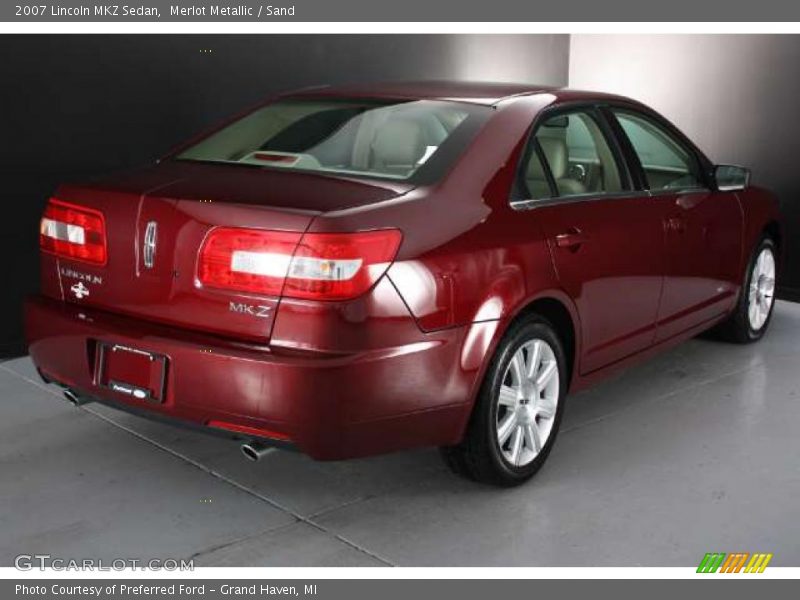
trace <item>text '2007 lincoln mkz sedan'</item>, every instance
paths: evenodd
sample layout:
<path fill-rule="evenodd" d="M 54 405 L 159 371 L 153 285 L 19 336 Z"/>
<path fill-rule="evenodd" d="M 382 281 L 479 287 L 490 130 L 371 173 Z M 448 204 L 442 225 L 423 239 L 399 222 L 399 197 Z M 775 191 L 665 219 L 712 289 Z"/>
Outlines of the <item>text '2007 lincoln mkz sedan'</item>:
<path fill-rule="evenodd" d="M 342 459 L 423 446 L 439 446 L 448 465 L 461 475 L 501 485 L 519 484 L 540 469 L 555 441 L 568 392 L 584 388 L 611 372 L 711 328 L 740 344 L 760 339 L 769 324 L 782 239 L 776 200 L 770 193 L 749 185 L 745 168 L 714 165 L 668 121 L 638 102 L 610 95 L 505 84 L 425 82 L 364 87 L 320 88 L 279 96 L 185 144 L 151 167 L 88 182 L 60 186 L 41 220 L 41 294 L 26 301 L 26 327 L 31 357 L 45 380 L 63 386 L 73 403 L 99 401 L 147 416 L 188 424 L 241 440 L 244 453 L 255 460 L 270 446 L 290 446 L 321 460 Z"/>

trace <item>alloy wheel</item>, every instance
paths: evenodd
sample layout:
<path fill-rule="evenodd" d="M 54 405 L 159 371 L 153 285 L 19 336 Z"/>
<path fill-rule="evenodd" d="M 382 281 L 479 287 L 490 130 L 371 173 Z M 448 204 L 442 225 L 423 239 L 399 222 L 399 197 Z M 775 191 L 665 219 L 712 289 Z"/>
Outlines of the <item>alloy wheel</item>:
<path fill-rule="evenodd" d="M 535 459 L 547 442 L 553 429 L 559 398 L 560 377 L 557 359 L 552 347 L 543 339 L 531 339 L 517 349 L 507 367 L 498 393 L 496 417 L 496 428 L 497 442 L 504 460 L 515 468 L 525 466 Z"/>
<path fill-rule="evenodd" d="M 764 326 L 768 318 L 774 301 L 775 275 L 776 268 L 774 255 L 770 247 L 765 247 L 760 252 L 754 264 L 750 280 L 748 303 L 748 318 L 751 329 L 757 333 Z"/>

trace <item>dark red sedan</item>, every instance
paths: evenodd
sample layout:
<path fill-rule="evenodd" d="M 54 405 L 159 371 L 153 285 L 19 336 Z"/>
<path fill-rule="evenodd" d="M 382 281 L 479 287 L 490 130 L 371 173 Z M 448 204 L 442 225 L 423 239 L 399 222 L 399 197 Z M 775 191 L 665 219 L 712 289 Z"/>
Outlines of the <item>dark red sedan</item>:
<path fill-rule="evenodd" d="M 244 453 L 255 460 L 271 445 L 294 447 L 318 459 L 343 459 L 421 446 L 439 446 L 453 470 L 478 480 L 510 486 L 528 479 L 543 464 L 555 440 L 567 392 L 582 389 L 611 372 L 713 327 L 737 343 L 759 340 L 769 324 L 782 239 L 777 202 L 769 192 L 750 186 L 746 169 L 714 165 L 667 120 L 634 100 L 609 95 L 520 85 L 428 82 L 310 90 L 279 96 L 180 147 L 154 165 L 126 174 L 58 188 L 41 221 L 41 294 L 27 300 L 26 322 L 30 353 L 44 380 L 62 385 L 74 404 L 97 400 L 144 415 L 191 424 L 241 440 Z"/>

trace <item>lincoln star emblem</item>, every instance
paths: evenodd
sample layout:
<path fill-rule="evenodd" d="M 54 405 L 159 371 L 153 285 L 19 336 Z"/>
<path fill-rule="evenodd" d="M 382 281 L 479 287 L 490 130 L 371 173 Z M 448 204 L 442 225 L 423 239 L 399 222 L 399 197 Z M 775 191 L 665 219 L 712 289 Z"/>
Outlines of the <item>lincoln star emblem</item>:
<path fill-rule="evenodd" d="M 153 268 L 156 250 L 157 236 L 157 224 L 155 221 L 151 221 L 147 224 L 144 236 L 143 249 L 143 260 L 146 268 Z"/>
<path fill-rule="evenodd" d="M 79 281 L 79 282 L 71 286 L 71 290 L 74 295 L 79 299 L 81 299 L 90 294 L 89 290 L 83 283 Z"/>

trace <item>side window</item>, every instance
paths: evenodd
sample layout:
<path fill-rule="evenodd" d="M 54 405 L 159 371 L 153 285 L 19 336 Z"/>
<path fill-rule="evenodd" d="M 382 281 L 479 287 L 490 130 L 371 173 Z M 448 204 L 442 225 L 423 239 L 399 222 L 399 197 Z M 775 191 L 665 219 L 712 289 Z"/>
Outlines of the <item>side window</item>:
<path fill-rule="evenodd" d="M 649 119 L 629 112 L 613 110 L 615 116 L 631 143 L 640 161 L 650 190 L 656 191 L 661 190 L 694 189 L 705 187 L 698 162 L 693 153 L 689 151 L 669 132 Z"/>
<path fill-rule="evenodd" d="M 576 111 L 553 117 L 539 125 L 534 135 L 534 143 L 539 145 L 529 155 L 524 176 L 525 185 L 530 198 L 561 197 L 623 191 L 623 185 L 618 164 L 600 127 L 588 111 Z"/>

